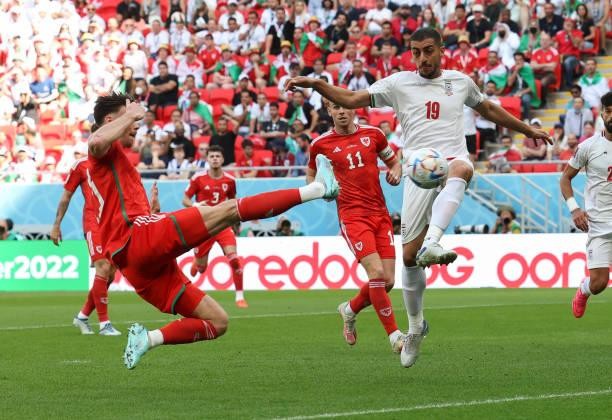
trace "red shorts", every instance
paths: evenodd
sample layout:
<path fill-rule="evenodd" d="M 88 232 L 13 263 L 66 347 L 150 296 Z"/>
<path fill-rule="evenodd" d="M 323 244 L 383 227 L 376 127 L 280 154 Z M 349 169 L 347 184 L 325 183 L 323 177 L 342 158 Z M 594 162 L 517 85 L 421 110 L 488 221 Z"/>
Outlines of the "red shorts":
<path fill-rule="evenodd" d="M 368 216 L 348 216 L 340 219 L 340 224 L 343 237 L 347 242 L 351 250 L 359 261 L 363 258 L 374 253 L 378 253 L 381 259 L 395 259 L 395 250 L 392 223 L 389 214 L 375 214 Z"/>
<path fill-rule="evenodd" d="M 196 258 L 202 258 L 207 256 L 215 242 L 216 242 L 223 248 L 230 246 L 236 247 L 236 238 L 234 232 L 230 226 L 213 237 L 211 237 L 201 244 L 194 249 L 194 253 Z"/>
<path fill-rule="evenodd" d="M 194 286 L 181 271 L 176 261 L 177 257 L 207 239 L 209 235 L 198 209 L 193 207 L 170 213 L 141 216 L 134 220 L 129 241 L 123 249 L 112 258 L 122 273 L 142 298 L 165 313 L 179 313 L 184 316 L 190 316 L 197 305 L 206 294 Z"/>
<path fill-rule="evenodd" d="M 85 237 L 88 247 L 88 249 L 92 263 L 102 259 L 106 259 L 106 257 L 103 253 L 103 248 L 101 239 L 99 231 L 97 229 L 93 230 L 85 231 Z"/>

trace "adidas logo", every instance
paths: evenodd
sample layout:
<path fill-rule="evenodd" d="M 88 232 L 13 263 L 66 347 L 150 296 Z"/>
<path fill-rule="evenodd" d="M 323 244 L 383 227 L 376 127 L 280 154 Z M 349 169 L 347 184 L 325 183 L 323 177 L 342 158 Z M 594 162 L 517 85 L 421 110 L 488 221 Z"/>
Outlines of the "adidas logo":
<path fill-rule="evenodd" d="M 207 184 L 207 186 L 205 186 L 205 190 L 210 190 L 210 188 Z"/>
<path fill-rule="evenodd" d="M 333 153 L 336 153 L 341 152 L 341 148 L 337 146 L 336 147 L 333 151 Z"/>

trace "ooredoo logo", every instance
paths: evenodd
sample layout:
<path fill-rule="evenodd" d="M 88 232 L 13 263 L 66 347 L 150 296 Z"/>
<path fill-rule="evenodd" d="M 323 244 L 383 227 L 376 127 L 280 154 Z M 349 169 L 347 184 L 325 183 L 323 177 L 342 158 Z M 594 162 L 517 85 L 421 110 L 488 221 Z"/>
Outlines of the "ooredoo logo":
<path fill-rule="evenodd" d="M 557 283 L 561 280 L 561 287 L 569 287 L 570 270 L 573 263 L 580 262 L 582 267 L 584 267 L 584 275 L 588 277 L 588 270 L 585 263 L 586 259 L 584 252 L 564 253 L 559 257 L 552 253 L 548 252 L 543 252 L 538 254 L 531 259 L 527 258 L 523 255 L 513 252 L 505 255 L 500 259 L 497 265 L 497 275 L 500 281 L 505 287 L 512 288 L 517 288 L 522 286 L 529 277 L 538 288 L 549 288 L 558 285 Z M 508 274 L 509 271 L 519 275 L 512 279 Z M 545 270 L 549 274 L 547 278 L 543 273 Z M 508 265 L 512 265 L 512 270 L 508 269 Z"/>

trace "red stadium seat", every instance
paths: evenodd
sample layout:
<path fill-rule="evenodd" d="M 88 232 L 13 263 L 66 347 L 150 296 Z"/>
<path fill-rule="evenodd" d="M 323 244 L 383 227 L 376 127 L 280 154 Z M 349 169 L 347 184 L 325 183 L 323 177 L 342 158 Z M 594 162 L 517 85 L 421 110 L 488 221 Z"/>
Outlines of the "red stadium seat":
<path fill-rule="evenodd" d="M 487 63 L 488 54 L 489 50 L 488 48 L 484 48 L 478 51 L 478 59 L 479 67 L 484 67 Z"/>
<path fill-rule="evenodd" d="M 42 138 L 44 145 L 46 149 L 51 149 L 55 147 L 64 145 L 66 142 L 66 125 L 63 124 L 59 125 L 43 125 L 39 126 L 39 132 Z"/>
<path fill-rule="evenodd" d="M 279 102 L 279 114 L 282 116 L 284 116 L 286 112 L 288 105 L 286 102 Z"/>
<path fill-rule="evenodd" d="M 226 89 L 219 88 L 210 90 L 210 104 L 214 106 L 223 104 L 226 105 L 231 105 L 233 97 L 236 92 L 232 89 Z"/>
<path fill-rule="evenodd" d="M 195 137 L 192 141 L 196 149 L 201 143 L 209 144 L 211 136 L 197 136 L 199 137 Z"/>
<path fill-rule="evenodd" d="M 503 97 L 499 97 L 500 102 L 502 107 L 507 111 L 517 118 L 521 120 L 521 105 L 520 98 L 516 97 L 507 97 L 501 96 Z"/>
<path fill-rule="evenodd" d="M 13 144 L 16 134 L 16 129 L 14 126 L 10 125 L 2 125 L 4 126 L 0 126 L 0 132 L 4 133 L 6 136 L 8 145 L 6 146 L 10 149 L 12 148 Z"/>
<path fill-rule="evenodd" d="M 535 79 L 536 90 L 537 92 L 537 96 L 542 99 L 543 97 L 543 93 L 541 80 L 537 79 Z"/>
<path fill-rule="evenodd" d="M 582 55 L 583 54 L 592 55 L 598 55 L 600 50 L 600 41 L 601 35 L 599 27 L 595 27 L 594 30 L 595 32 L 593 42 L 593 47 L 589 49 L 585 49 L 581 50 Z"/>
<path fill-rule="evenodd" d="M 261 92 L 265 94 L 268 99 L 269 102 L 278 102 L 280 97 L 280 93 L 278 88 L 274 86 L 272 87 L 266 87 L 261 90 Z"/>
<path fill-rule="evenodd" d="M 558 172 L 558 165 L 553 163 L 544 163 L 540 164 L 536 164 L 532 165 L 533 167 L 533 171 L 534 173 L 553 172 Z"/>
<path fill-rule="evenodd" d="M 343 58 L 343 54 L 341 53 L 332 53 L 327 56 L 327 65 L 337 64 L 341 62 Z"/>

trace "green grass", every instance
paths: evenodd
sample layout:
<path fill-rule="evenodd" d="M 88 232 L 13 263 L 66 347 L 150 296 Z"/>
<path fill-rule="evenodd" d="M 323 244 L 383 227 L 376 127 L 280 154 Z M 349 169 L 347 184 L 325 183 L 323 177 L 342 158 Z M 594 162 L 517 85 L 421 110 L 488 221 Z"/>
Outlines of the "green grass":
<path fill-rule="evenodd" d="M 69 324 L 85 295 L 74 293 L 0 294 L 0 418 L 18 418 L 268 418 L 375 410 L 361 418 L 612 418 L 612 367 L 611 294 L 593 299 L 584 319 L 572 319 L 569 303 L 574 290 L 481 290 L 429 290 L 426 295 L 426 316 L 432 326 L 430 336 L 424 341 L 420 361 L 411 369 L 401 368 L 373 311 L 362 312 L 358 320 L 359 340 L 353 349 L 343 343 L 339 318 L 334 311 L 338 303 L 353 293 L 348 291 L 248 293 L 249 310 L 236 310 L 231 293 L 212 293 L 229 312 L 232 319 L 228 333 L 219 340 L 180 346 L 162 346 L 147 354 L 135 370 L 127 371 L 121 361 L 125 338 L 82 336 Z M 129 321 L 139 320 L 149 327 L 161 326 L 172 317 L 161 314 L 131 293 L 112 293 L 110 313 L 115 325 L 125 333 Z M 392 294 L 399 324 L 404 327 L 407 321 L 399 291 Z M 604 392 L 592 395 L 569 395 L 548 399 L 538 397 L 553 394 L 573 394 L 586 391 Z M 529 399 L 483 404 L 483 400 L 497 400 L 521 396 Z"/>

